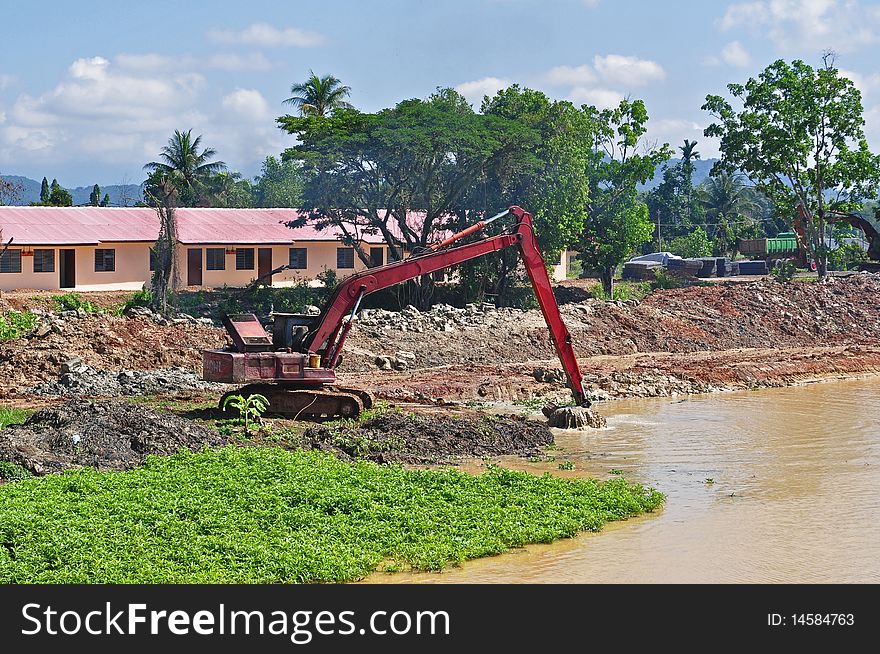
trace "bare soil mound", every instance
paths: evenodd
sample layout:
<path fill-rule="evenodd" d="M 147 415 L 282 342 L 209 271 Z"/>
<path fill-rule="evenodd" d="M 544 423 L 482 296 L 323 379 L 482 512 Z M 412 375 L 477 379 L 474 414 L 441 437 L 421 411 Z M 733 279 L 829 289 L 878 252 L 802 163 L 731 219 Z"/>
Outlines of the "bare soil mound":
<path fill-rule="evenodd" d="M 541 449 L 554 443 L 553 436 L 546 424 L 514 416 L 448 416 L 433 414 L 416 414 L 393 412 L 378 417 L 359 425 L 335 425 L 311 427 L 304 432 L 304 447 L 334 452 L 353 459 L 358 458 L 381 462 L 438 463 L 464 457 L 485 457 L 505 455 L 536 456 L 542 453 Z"/>
<path fill-rule="evenodd" d="M 36 474 L 45 474 L 87 466 L 103 470 L 121 470 L 133 468 L 143 463 L 146 455 L 170 455 L 184 448 L 199 450 L 206 446 L 218 446 L 226 444 L 226 439 L 215 432 L 201 427 L 184 418 L 154 411 L 142 406 L 114 400 L 96 401 L 77 399 L 58 406 L 43 409 L 35 413 L 23 424 L 11 425 L 0 431 L 0 459 L 22 466 Z"/>

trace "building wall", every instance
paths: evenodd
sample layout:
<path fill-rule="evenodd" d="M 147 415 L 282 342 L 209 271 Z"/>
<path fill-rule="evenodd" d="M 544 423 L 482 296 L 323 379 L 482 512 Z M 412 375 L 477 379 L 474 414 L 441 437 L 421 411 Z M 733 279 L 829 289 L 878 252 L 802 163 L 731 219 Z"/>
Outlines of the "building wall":
<path fill-rule="evenodd" d="M 42 247 L 8 248 L 12 250 L 21 250 L 48 249 L 54 251 L 54 272 L 34 272 L 34 256 L 21 256 L 21 273 L 0 273 L 0 290 L 32 289 L 45 290 L 60 289 L 61 262 L 60 249 L 70 249 L 75 251 L 75 287 L 69 290 L 85 291 L 100 290 L 136 290 L 141 288 L 145 280 L 149 279 L 149 248 L 147 243 L 109 243 L 98 246 Z M 115 249 L 115 271 L 95 272 L 95 249 Z"/>
<path fill-rule="evenodd" d="M 60 289 L 60 249 L 71 249 L 75 250 L 76 286 L 70 290 L 83 291 L 118 290 L 137 290 L 150 280 L 149 251 L 151 243 L 107 243 L 100 246 L 48 247 L 38 249 L 53 249 L 55 253 L 55 271 L 48 273 L 33 273 L 34 256 L 21 256 L 22 273 L 0 273 L 0 290 L 32 289 L 51 290 Z M 307 265 L 306 269 L 286 270 L 274 276 L 272 286 L 289 286 L 302 281 L 312 281 L 325 269 L 335 270 L 340 278 L 362 271 L 365 267 L 355 253 L 353 269 L 337 269 L 337 248 L 343 247 L 336 241 L 325 242 L 311 241 L 288 245 L 261 246 L 272 248 L 272 269 L 289 263 L 289 251 L 292 247 L 307 248 Z M 236 270 L 236 254 L 225 254 L 225 270 L 207 270 L 207 248 L 217 246 L 203 245 L 180 245 L 178 255 L 178 273 L 181 286 L 188 286 L 188 249 L 202 249 L 202 287 L 244 286 L 257 277 L 260 245 L 241 245 L 234 248 L 250 247 L 254 248 L 254 268 L 250 270 Z M 95 272 L 95 251 L 96 247 L 115 250 L 115 270 L 111 272 Z M 555 281 L 565 280 L 568 257 L 564 255 L 559 264 L 553 267 L 551 274 Z M 384 263 L 388 263 L 388 247 L 382 247 Z"/>

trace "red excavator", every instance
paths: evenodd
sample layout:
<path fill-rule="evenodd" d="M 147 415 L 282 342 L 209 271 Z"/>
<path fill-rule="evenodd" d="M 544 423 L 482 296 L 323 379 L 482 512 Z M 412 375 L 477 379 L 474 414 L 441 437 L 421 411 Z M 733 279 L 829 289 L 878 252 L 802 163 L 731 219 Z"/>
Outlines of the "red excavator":
<path fill-rule="evenodd" d="M 336 386 L 336 369 L 352 323 L 365 296 L 397 284 L 439 271 L 505 248 L 518 246 L 557 353 L 567 376 L 568 385 L 578 406 L 588 407 L 589 403 L 572 346 L 572 339 L 561 317 L 544 261 L 537 246 L 531 215 L 520 207 L 513 207 L 430 246 L 426 252 L 383 266 L 368 269 L 342 280 L 319 315 L 275 313 L 271 337 L 253 314 L 228 315 L 223 320 L 233 345 L 223 350 L 208 350 L 203 353 L 203 372 L 205 380 L 247 385 L 223 396 L 220 406 L 230 394 L 261 394 L 269 400 L 268 413 L 296 417 L 321 418 L 355 417 L 373 405 L 372 397 L 366 391 Z M 482 231 L 491 223 L 509 214 L 516 218 L 515 224 L 500 234 L 453 247 L 459 240 Z"/>

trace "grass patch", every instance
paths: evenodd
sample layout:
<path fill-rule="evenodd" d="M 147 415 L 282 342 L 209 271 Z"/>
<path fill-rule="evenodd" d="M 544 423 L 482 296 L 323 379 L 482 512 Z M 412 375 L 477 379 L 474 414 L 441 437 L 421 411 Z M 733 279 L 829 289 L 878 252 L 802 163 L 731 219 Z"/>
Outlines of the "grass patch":
<path fill-rule="evenodd" d="M 653 290 L 650 282 L 632 282 L 616 281 L 613 287 L 613 300 L 617 301 L 642 300 L 650 294 Z M 601 283 L 597 283 L 590 287 L 589 292 L 593 298 L 603 300 L 609 300 Z"/>
<path fill-rule="evenodd" d="M 21 466 L 5 461 L 0 461 L 0 480 L 7 482 L 18 481 L 32 477 L 32 473 Z"/>
<path fill-rule="evenodd" d="M 5 407 L 0 407 L 0 429 L 4 428 L 8 425 L 13 424 L 19 424 L 24 422 L 33 412 L 25 409 Z"/>
<path fill-rule="evenodd" d="M 37 323 L 36 315 L 29 311 L 20 312 L 12 310 L 0 315 L 0 341 L 12 340 L 20 338 L 34 330 Z"/>
<path fill-rule="evenodd" d="M 495 554 L 533 542 L 547 542 L 660 507 L 663 495 L 617 478 L 606 482 L 541 477 L 494 467 L 478 477 L 453 470 L 413 470 L 367 463 L 349 464 L 319 452 L 288 452 L 275 448 L 230 448 L 149 458 L 143 467 L 120 474 L 84 470 L 21 481 L 0 487 L 0 583 L 240 583 L 341 582 L 362 578 L 386 561 L 390 566 L 434 570 L 472 558 Z"/>

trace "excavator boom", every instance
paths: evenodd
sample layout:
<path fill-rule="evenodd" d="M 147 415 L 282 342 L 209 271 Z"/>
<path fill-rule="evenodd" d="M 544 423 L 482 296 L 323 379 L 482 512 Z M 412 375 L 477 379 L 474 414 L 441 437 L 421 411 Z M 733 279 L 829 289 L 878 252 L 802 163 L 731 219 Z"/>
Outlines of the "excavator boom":
<path fill-rule="evenodd" d="M 270 398 L 270 412 L 294 415 L 334 417 L 338 415 L 351 416 L 370 406 L 372 400 L 363 390 L 334 388 L 336 367 L 355 316 L 365 296 L 406 281 L 418 278 L 509 247 L 518 247 L 552 340 L 577 405 L 587 407 L 589 403 L 572 345 L 572 339 L 561 317 L 544 261 L 536 242 L 531 214 L 519 207 L 514 207 L 431 246 L 426 253 L 352 275 L 340 283 L 318 317 L 295 314 L 276 314 L 271 341 L 252 314 L 229 316 L 224 322 L 235 344 L 231 350 L 207 350 L 203 355 L 205 380 L 233 383 L 258 382 L 237 391 L 242 394 L 257 392 Z M 491 222 L 509 214 L 516 218 L 516 224 L 507 231 L 462 245 L 453 245 L 467 236 L 480 232 Z"/>

